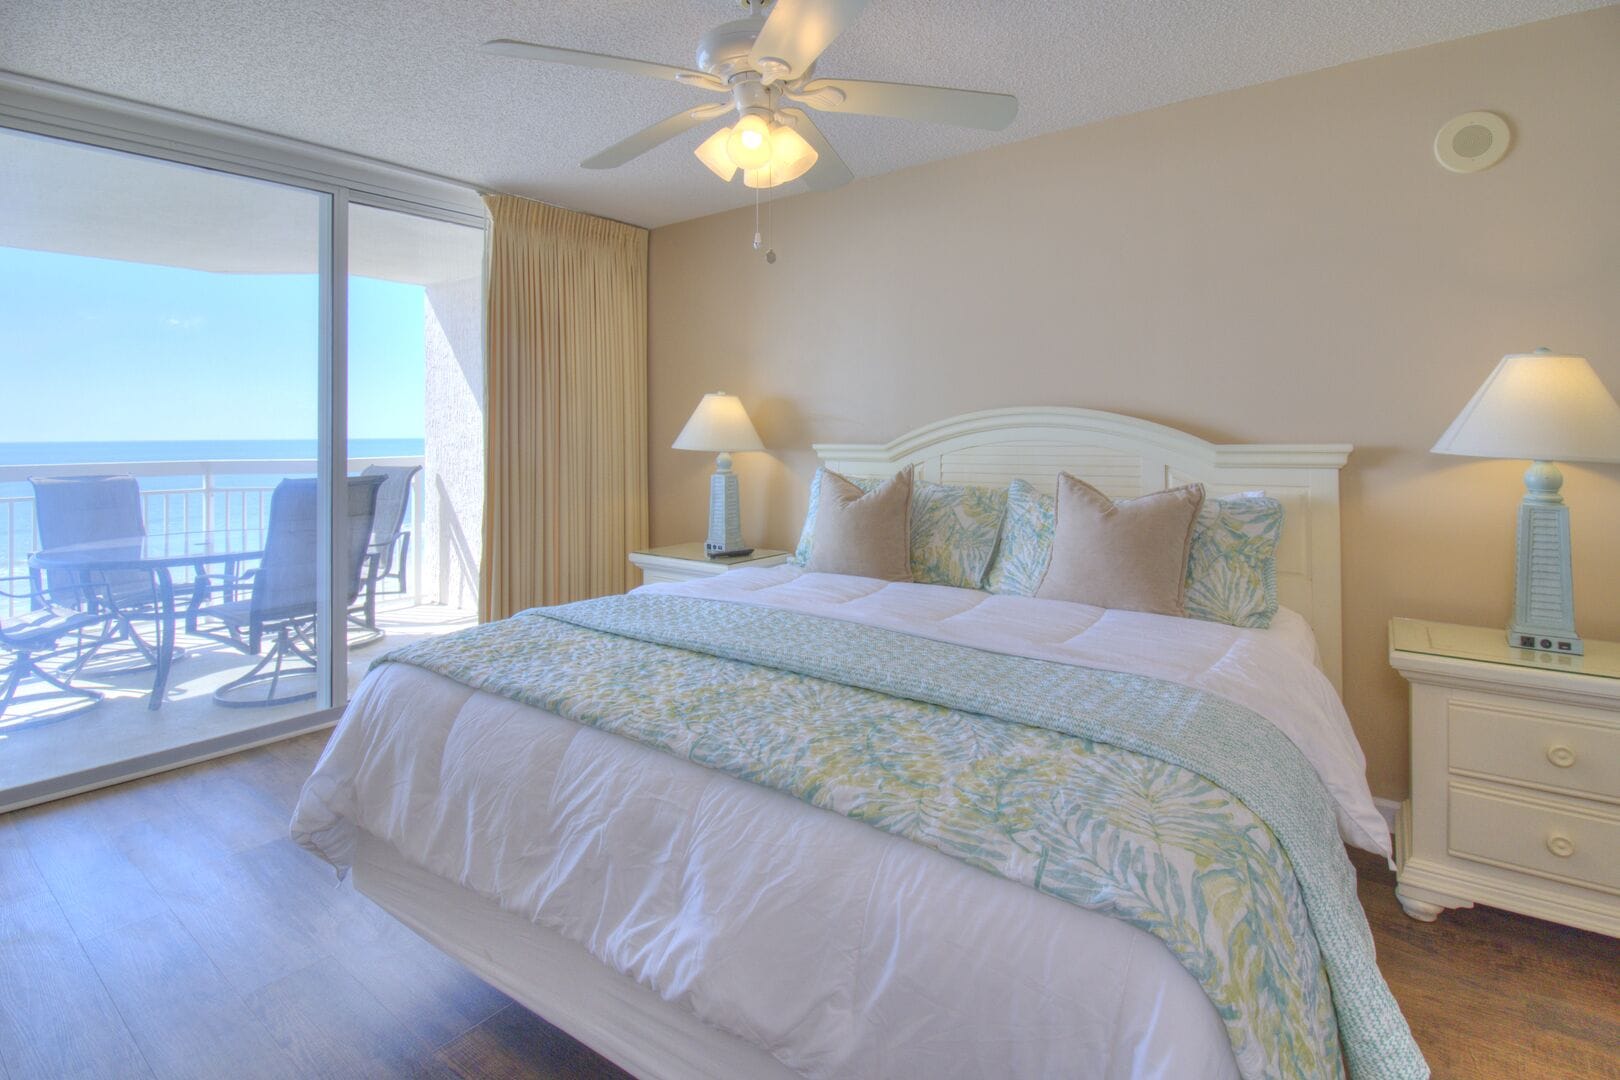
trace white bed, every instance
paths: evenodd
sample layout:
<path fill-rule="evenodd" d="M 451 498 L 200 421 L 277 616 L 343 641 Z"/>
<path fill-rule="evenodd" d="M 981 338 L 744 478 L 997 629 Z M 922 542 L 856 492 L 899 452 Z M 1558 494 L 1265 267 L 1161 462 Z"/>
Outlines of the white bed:
<path fill-rule="evenodd" d="M 358 888 L 484 978 L 635 1074 L 652 1077 L 880 1076 L 1237 1076 L 1227 1036 L 1203 989 L 1155 937 L 842 816 L 519 703 L 472 690 L 417 668 L 387 664 L 364 682 L 302 799 L 294 831 L 340 866 L 352 865 Z M 975 414 L 923 429 L 883 447 L 817 448 L 831 468 L 878 476 L 906 464 L 945 482 L 1005 483 L 1015 475 L 1046 485 L 1063 468 L 1120 497 L 1196 479 L 1218 494 L 1262 488 L 1289 507 L 1288 531 L 1278 560 L 1284 611 L 1271 630 L 1259 631 L 925 585 L 892 585 L 778 567 L 655 589 L 822 614 L 1027 656 L 1129 670 L 1210 690 L 1273 718 L 1324 778 L 1346 839 L 1387 854 L 1388 836 L 1366 790 L 1363 760 L 1332 688 L 1339 665 L 1337 475 L 1348 447 L 1216 447 L 1154 424 L 1082 410 L 1038 409 Z"/>

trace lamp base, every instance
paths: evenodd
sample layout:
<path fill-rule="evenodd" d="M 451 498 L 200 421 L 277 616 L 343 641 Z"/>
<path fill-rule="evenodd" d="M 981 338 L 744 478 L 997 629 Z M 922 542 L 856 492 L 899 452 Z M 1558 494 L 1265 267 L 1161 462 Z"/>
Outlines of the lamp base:
<path fill-rule="evenodd" d="M 1560 493 L 1563 476 L 1553 463 L 1536 460 L 1525 473 L 1526 492 L 1518 511 L 1515 611 L 1508 632 L 1508 642 L 1515 647 L 1567 654 L 1583 654 L 1583 644 L 1575 631 L 1568 508 Z"/>
<path fill-rule="evenodd" d="M 1568 655 L 1580 655 L 1584 653 L 1583 641 L 1577 636 L 1559 632 L 1538 631 L 1534 628 L 1515 625 L 1507 630 L 1507 640 L 1511 646 L 1522 649 L 1553 652 Z"/>
<path fill-rule="evenodd" d="M 706 544 L 706 557 L 712 560 L 738 559 L 753 554 L 754 548 L 744 548 L 726 551 L 709 551 Z"/>
<path fill-rule="evenodd" d="M 753 550 L 745 547 L 740 528 L 739 490 L 737 476 L 731 469 L 730 455 L 722 452 L 717 459 L 717 471 L 711 476 L 708 537 L 705 542 L 705 553 L 711 559 Z"/>

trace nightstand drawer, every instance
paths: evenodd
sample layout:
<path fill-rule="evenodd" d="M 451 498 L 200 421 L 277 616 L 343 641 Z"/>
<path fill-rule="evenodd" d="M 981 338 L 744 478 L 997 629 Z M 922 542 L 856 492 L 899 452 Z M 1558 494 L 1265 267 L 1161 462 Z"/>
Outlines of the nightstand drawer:
<path fill-rule="evenodd" d="M 1452 854 L 1612 892 L 1620 892 L 1620 817 L 1565 809 L 1503 792 L 1490 791 L 1454 784 L 1450 786 L 1448 844 Z"/>
<path fill-rule="evenodd" d="M 1448 706 L 1450 768 L 1488 777 L 1620 802 L 1620 729 L 1578 719 L 1484 703 L 1453 700 Z"/>

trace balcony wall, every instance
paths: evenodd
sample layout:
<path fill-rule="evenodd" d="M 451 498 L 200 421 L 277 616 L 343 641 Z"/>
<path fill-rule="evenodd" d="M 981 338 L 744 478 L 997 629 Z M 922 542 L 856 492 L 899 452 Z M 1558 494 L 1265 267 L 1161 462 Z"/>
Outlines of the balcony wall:
<path fill-rule="evenodd" d="M 484 387 L 481 327 L 482 278 L 476 277 L 427 286 L 425 309 L 425 485 L 421 591 L 425 597 L 454 608 L 476 609 L 481 548 L 484 487 Z"/>

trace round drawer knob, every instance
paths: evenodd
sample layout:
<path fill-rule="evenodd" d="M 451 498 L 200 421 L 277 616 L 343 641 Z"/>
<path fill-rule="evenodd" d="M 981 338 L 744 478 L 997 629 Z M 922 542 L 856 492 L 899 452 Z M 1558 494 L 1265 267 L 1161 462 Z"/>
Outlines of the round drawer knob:
<path fill-rule="evenodd" d="M 1546 756 L 1550 763 L 1559 768 L 1568 768 L 1574 765 L 1576 761 L 1576 753 L 1570 748 L 1561 744 L 1556 744 L 1547 749 Z"/>
<path fill-rule="evenodd" d="M 1554 834 L 1549 836 L 1546 843 L 1549 850 L 1552 854 L 1561 858 L 1567 858 L 1573 855 L 1575 850 L 1574 842 L 1568 837 L 1561 834 Z"/>

